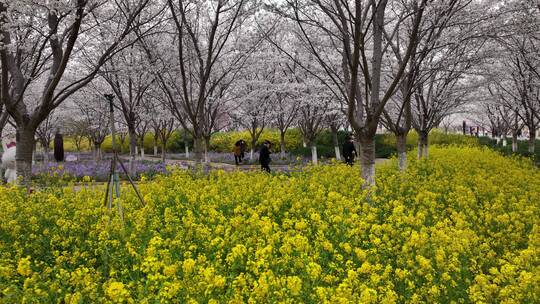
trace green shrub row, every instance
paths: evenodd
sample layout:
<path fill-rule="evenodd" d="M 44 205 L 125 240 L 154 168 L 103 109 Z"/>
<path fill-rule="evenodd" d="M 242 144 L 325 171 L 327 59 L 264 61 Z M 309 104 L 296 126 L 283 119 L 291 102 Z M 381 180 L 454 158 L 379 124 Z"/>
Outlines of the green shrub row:
<path fill-rule="evenodd" d="M 210 144 L 210 151 L 227 153 L 232 151 L 235 143 L 241 139 L 246 141 L 250 150 L 251 146 L 251 138 L 248 131 L 219 132 L 213 135 Z M 486 139 L 477 140 L 478 138 L 457 134 L 448 134 L 438 130 L 434 130 L 430 134 L 429 140 L 430 144 L 441 145 L 453 145 L 476 146 L 480 144 L 491 146 L 496 146 Z M 295 155 L 311 156 L 311 148 L 303 146 L 302 136 L 300 130 L 296 128 L 292 128 L 286 132 L 285 143 L 286 151 L 290 152 Z M 387 158 L 396 153 L 396 137 L 392 134 L 388 133 L 376 135 L 376 155 L 380 158 Z M 319 156 L 327 158 L 335 157 L 335 153 L 332 140 L 332 134 L 330 130 L 324 130 L 319 135 L 316 140 L 317 147 Z M 167 144 L 167 151 L 171 153 L 179 153 L 184 151 L 186 140 L 191 150 L 193 147 L 193 140 L 190 134 L 185 138 L 184 132 L 175 131 Z M 278 130 L 272 129 L 265 129 L 262 133 L 255 145 L 256 150 L 266 139 L 273 143 L 273 149 L 276 153 L 280 151 L 280 134 Z M 146 153 L 153 153 L 154 141 L 153 134 L 149 133 L 144 137 L 144 147 Z M 416 148 L 418 136 L 414 131 L 409 133 L 407 140 L 407 148 L 410 150 Z M 129 152 L 129 138 L 127 135 L 123 142 L 117 136 L 117 144 L 123 153 Z M 66 137 L 65 146 L 65 151 L 76 151 L 72 138 Z M 349 132 L 341 130 L 337 132 L 340 149 Z M 109 136 L 104 141 L 102 148 L 105 152 L 111 152 L 111 137 Z M 83 149 L 87 150 L 89 146 L 87 140 L 83 140 Z M 526 152 L 527 148 L 526 143 L 522 143 L 519 148 Z M 158 150 L 161 151 L 161 147 L 158 142 Z M 506 150 L 512 151 L 510 145 Z"/>

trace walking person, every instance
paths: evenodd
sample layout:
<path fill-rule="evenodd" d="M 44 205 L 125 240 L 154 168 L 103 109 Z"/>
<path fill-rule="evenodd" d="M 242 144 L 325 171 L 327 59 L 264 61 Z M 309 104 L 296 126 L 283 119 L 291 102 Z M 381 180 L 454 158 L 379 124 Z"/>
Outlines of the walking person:
<path fill-rule="evenodd" d="M 242 139 L 240 141 L 240 162 L 242 163 L 245 157 L 246 146 L 246 142 Z"/>
<path fill-rule="evenodd" d="M 59 132 L 57 129 L 54 140 L 54 157 L 57 162 L 63 162 L 64 160 L 64 144 L 63 137 Z"/>
<path fill-rule="evenodd" d="M 348 136 L 345 141 L 343 145 L 343 154 L 346 164 L 350 166 L 353 166 L 354 160 L 357 155 L 358 155 L 355 147 L 353 138 L 352 136 Z"/>
<path fill-rule="evenodd" d="M 259 161 L 261 165 L 261 169 L 269 173 L 271 172 L 269 165 L 271 161 L 270 154 L 270 143 L 267 139 L 262 146 L 260 150 Z"/>
<path fill-rule="evenodd" d="M 239 140 L 238 142 L 236 142 L 234 147 L 233 150 L 235 160 L 235 164 L 238 166 L 242 161 L 241 156 L 241 148 Z"/>

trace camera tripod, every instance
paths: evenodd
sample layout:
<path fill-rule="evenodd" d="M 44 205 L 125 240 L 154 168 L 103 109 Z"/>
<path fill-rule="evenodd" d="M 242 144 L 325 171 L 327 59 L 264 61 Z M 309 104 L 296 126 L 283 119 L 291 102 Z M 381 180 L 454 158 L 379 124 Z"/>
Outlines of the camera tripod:
<path fill-rule="evenodd" d="M 115 138 L 116 134 L 114 122 L 114 114 L 113 103 L 114 95 L 110 94 L 103 95 L 108 99 L 110 107 L 110 119 L 112 138 L 112 144 L 113 156 L 111 161 L 106 190 L 104 204 L 108 206 L 109 214 L 109 224 L 111 220 L 112 206 L 114 201 L 113 192 L 115 192 L 114 195 L 117 199 L 120 197 L 120 187 L 119 176 L 117 170 L 117 164 L 119 164 L 127 177 L 130 184 L 136 194 L 138 199 L 143 207 L 146 205 L 141 195 L 122 161 L 118 156 L 118 153 L 116 149 Z M 122 205 L 118 199 L 117 202 L 118 211 L 123 224 L 124 220 Z"/>

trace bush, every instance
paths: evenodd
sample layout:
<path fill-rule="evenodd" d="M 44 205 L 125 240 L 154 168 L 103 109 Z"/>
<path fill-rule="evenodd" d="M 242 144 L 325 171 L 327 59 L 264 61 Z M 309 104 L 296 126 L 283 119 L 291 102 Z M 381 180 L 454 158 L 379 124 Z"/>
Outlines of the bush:
<path fill-rule="evenodd" d="M 505 158 L 486 148 L 432 148 L 429 160 L 418 161 L 411 155 L 408 171 L 398 173 L 396 160 L 378 167 L 377 189 L 362 191 L 359 170 L 342 165 L 312 167 L 289 175 L 216 171 L 206 175 L 181 171 L 139 185 L 147 205 L 141 207 L 133 192 L 127 188 L 116 203 L 122 202 L 125 221 L 123 225 L 114 208 L 111 214 L 103 204 L 102 191 L 58 189 L 27 195 L 24 189 L 0 188 L 0 290 L 3 303 L 89 303 L 130 302 L 160 303 L 164 302 L 233 303 L 253 302 L 336 303 L 539 303 L 540 296 L 540 173 L 529 161 L 519 158 Z"/>
<path fill-rule="evenodd" d="M 317 145 L 317 154 L 319 158 L 323 157 L 324 158 L 335 158 L 335 150 L 333 146 L 329 146 Z M 311 156 L 311 147 L 299 147 L 290 151 L 292 155 L 302 156 L 308 158 L 312 157 Z"/>
<path fill-rule="evenodd" d="M 191 150 L 193 146 L 193 140 L 189 132 L 187 139 L 184 138 L 184 133 L 175 129 L 172 134 L 170 138 L 167 143 L 167 153 L 179 153 L 185 151 L 184 141 L 187 140 L 189 146 Z M 150 132 L 145 134 L 144 140 L 144 144 L 145 154 L 153 153 L 154 145 L 154 134 Z M 123 145 L 118 135 L 115 143 L 121 149 L 121 153 L 129 153 L 129 135 L 127 135 L 125 139 Z M 108 135 L 102 145 L 102 150 L 106 152 L 112 152 L 112 137 Z M 158 138 L 158 150 L 161 154 L 161 144 Z"/>
<path fill-rule="evenodd" d="M 503 146 L 501 141 L 498 145 L 496 139 L 492 139 L 488 137 L 480 137 L 479 142 L 480 144 L 491 148 L 502 153 L 503 154 L 508 156 L 513 155 L 519 155 L 525 157 L 529 157 L 533 159 L 537 166 L 540 166 L 540 140 L 536 140 L 535 145 L 535 154 L 528 152 L 528 141 L 518 140 L 518 148 L 516 154 L 512 150 L 512 138 L 507 139 L 507 146 Z"/>
<path fill-rule="evenodd" d="M 185 151 L 185 142 L 187 141 L 188 146 L 190 150 L 190 152 L 193 148 L 193 138 L 190 133 L 185 134 L 182 130 L 182 132 L 178 131 L 174 131 L 167 145 L 167 151 L 173 153 L 184 153 Z"/>
<path fill-rule="evenodd" d="M 211 139 L 210 148 L 212 151 L 219 152 L 231 152 L 235 143 L 242 138 L 248 145 L 249 150 L 251 147 L 251 138 L 248 131 L 235 131 L 233 132 L 222 132 L 214 134 Z M 277 152 L 280 151 L 280 134 L 278 130 L 270 129 L 264 129 L 255 147 L 257 149 L 266 139 L 273 143 L 273 150 Z M 286 134 L 285 145 L 286 143 L 286 150 L 290 151 L 302 146 L 302 137 L 298 129 L 289 129 Z"/>

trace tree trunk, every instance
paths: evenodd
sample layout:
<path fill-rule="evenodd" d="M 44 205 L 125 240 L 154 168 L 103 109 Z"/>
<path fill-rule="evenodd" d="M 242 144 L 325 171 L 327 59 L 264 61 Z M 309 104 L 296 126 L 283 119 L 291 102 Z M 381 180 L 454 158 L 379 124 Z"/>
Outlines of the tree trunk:
<path fill-rule="evenodd" d="M 96 162 L 100 161 L 102 158 L 101 148 L 101 144 L 94 144 L 94 149 L 95 149 L 94 153 L 95 153 L 94 155 Z"/>
<path fill-rule="evenodd" d="M 516 132 L 513 132 L 512 135 L 512 151 L 513 153 L 517 153 L 518 151 L 518 136 Z"/>
<path fill-rule="evenodd" d="M 256 144 L 256 139 L 253 137 L 252 136 L 251 142 L 250 159 L 252 161 L 253 161 L 254 155 L 254 151 Z"/>
<path fill-rule="evenodd" d="M 136 135 L 135 130 L 129 129 L 130 149 L 129 171 L 131 175 L 134 171 L 135 167 L 135 163 L 137 152 L 137 139 Z"/>
<path fill-rule="evenodd" d="M 44 145 L 43 147 L 44 151 L 44 155 L 42 156 L 44 156 L 43 161 L 45 165 L 49 163 L 49 150 L 48 146 Z"/>
<path fill-rule="evenodd" d="M 424 150 L 423 152 L 424 158 L 428 158 L 429 154 L 429 134 L 426 134 L 426 136 L 424 140 L 424 146 L 423 144 Z"/>
<path fill-rule="evenodd" d="M 153 148 L 153 153 L 155 157 L 158 155 L 158 141 L 157 137 L 154 137 L 153 147 L 154 149 Z"/>
<path fill-rule="evenodd" d="M 335 151 L 336 159 L 337 161 L 341 161 L 340 150 L 338 146 L 336 146 L 334 147 Z"/>
<path fill-rule="evenodd" d="M 507 145 L 507 140 L 506 136 L 504 137 L 503 138 L 502 143 L 503 147 L 506 147 Z"/>
<path fill-rule="evenodd" d="M 280 155 L 282 159 L 285 159 L 286 155 L 285 157 L 285 132 L 281 131 L 280 132 Z"/>
<path fill-rule="evenodd" d="M 364 181 L 363 188 L 375 185 L 375 141 L 374 136 L 361 136 L 359 140 L 360 140 L 360 156 L 361 172 L 361 176 Z"/>
<path fill-rule="evenodd" d="M 31 182 L 32 168 L 33 152 L 35 144 L 35 130 L 30 129 L 19 126 L 17 126 L 17 132 L 16 157 L 16 166 L 17 176 L 22 178 L 22 184 L 25 186 L 30 187 Z"/>
<path fill-rule="evenodd" d="M 75 138 L 74 142 L 75 140 L 75 143 L 77 152 L 80 152 L 81 150 L 82 138 L 78 139 L 79 138 Z"/>
<path fill-rule="evenodd" d="M 185 149 L 185 154 L 186 158 L 189 158 L 189 152 L 188 137 L 188 133 L 186 129 L 185 128 L 183 134 L 184 132 L 183 138 Z"/>
<path fill-rule="evenodd" d="M 208 137 L 209 138 L 205 138 L 204 144 L 205 143 L 204 147 L 205 159 L 205 163 L 209 163 L 210 161 L 209 154 L 210 142 L 210 138 Z"/>
<path fill-rule="evenodd" d="M 428 156 L 428 132 L 426 131 L 422 131 L 418 132 L 418 159 L 425 158 L 429 157 Z"/>
<path fill-rule="evenodd" d="M 161 158 L 163 163 L 165 163 L 166 159 L 166 143 L 164 143 L 166 142 L 162 143 Z"/>
<path fill-rule="evenodd" d="M 338 134 L 337 129 L 332 129 L 332 139 L 335 151 L 336 160 L 339 161 L 341 160 L 339 146 L 338 138 Z"/>
<path fill-rule="evenodd" d="M 203 140 L 202 136 L 195 136 L 194 139 L 194 156 L 196 161 L 198 162 L 202 162 L 203 158 L 204 143 Z"/>
<path fill-rule="evenodd" d="M 319 164 L 318 163 L 318 161 L 317 148 L 315 144 L 312 144 L 311 146 L 312 162 L 315 165 Z"/>
<path fill-rule="evenodd" d="M 145 151 L 144 146 L 141 146 L 140 151 L 142 161 L 143 160 L 145 159 Z"/>
<path fill-rule="evenodd" d="M 397 145 L 398 163 L 399 169 L 400 171 L 404 171 L 406 170 L 407 162 L 407 154 L 406 156 L 407 150 L 406 144 L 407 140 L 407 134 L 398 134 L 397 137 Z"/>
<path fill-rule="evenodd" d="M 536 133 L 536 131 L 535 129 L 531 129 L 529 132 L 528 148 L 528 152 L 532 154 L 536 153 L 535 152 Z"/>
<path fill-rule="evenodd" d="M 0 154 L 0 183 L 1 185 L 4 178 L 4 174 L 5 175 L 2 162 L 2 158 Z M 0 128 L 0 143 L 2 143 L 3 134 L 3 128 Z M 3 153 L 6 151 L 1 152 Z"/>

